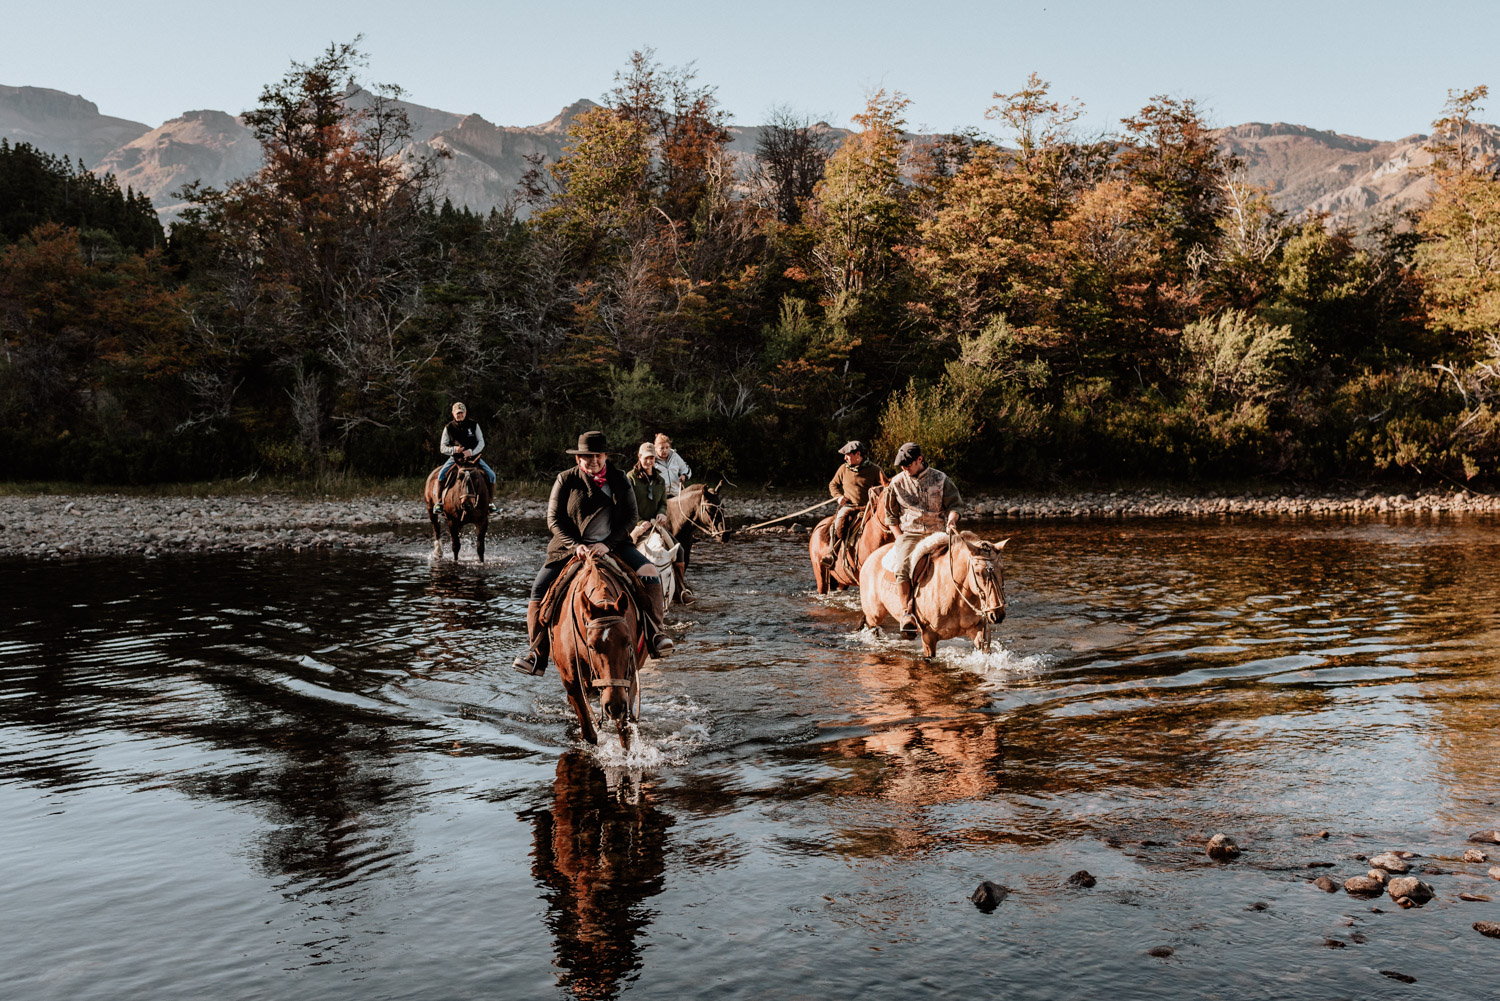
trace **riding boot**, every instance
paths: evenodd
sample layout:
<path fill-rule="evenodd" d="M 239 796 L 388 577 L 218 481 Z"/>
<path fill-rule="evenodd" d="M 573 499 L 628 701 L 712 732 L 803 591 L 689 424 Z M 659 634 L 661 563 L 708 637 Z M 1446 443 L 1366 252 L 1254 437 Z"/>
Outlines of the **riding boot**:
<path fill-rule="evenodd" d="M 685 567 L 681 560 L 673 563 L 674 570 L 677 582 L 677 589 L 676 600 L 678 604 L 690 604 L 694 602 L 695 598 L 691 591 L 686 588 L 684 578 Z"/>
<path fill-rule="evenodd" d="M 664 598 L 660 577 L 641 577 L 641 582 L 649 603 L 650 628 L 648 634 L 651 656 L 656 657 L 663 657 L 670 653 L 675 645 L 670 636 L 666 634 L 664 624 Z"/>
<path fill-rule="evenodd" d="M 826 569 L 833 570 L 837 564 L 839 552 L 839 543 L 836 541 L 830 543 L 829 549 L 823 555 L 820 560 L 821 565 Z"/>
<path fill-rule="evenodd" d="M 540 601 L 533 600 L 528 601 L 526 614 L 529 642 L 529 648 L 526 653 L 515 658 L 513 666 L 518 672 L 532 676 L 541 676 L 545 671 L 549 645 L 549 636 L 547 628 L 539 622 Z"/>
<path fill-rule="evenodd" d="M 912 582 L 909 580 L 897 579 L 898 594 L 903 610 L 899 621 L 901 634 L 908 636 L 915 636 L 921 631 L 917 620 Z"/>

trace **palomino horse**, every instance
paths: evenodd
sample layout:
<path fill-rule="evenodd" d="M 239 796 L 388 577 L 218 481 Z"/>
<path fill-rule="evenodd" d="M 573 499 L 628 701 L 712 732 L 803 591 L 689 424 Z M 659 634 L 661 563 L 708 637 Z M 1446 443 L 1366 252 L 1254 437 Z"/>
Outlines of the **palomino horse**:
<path fill-rule="evenodd" d="M 814 527 L 809 540 L 809 552 L 818 593 L 823 594 L 835 587 L 841 588 L 858 586 L 860 570 L 865 560 L 877 549 L 894 540 L 894 534 L 886 520 L 880 501 L 885 485 L 882 473 L 882 484 L 871 489 L 862 513 L 862 527 L 858 538 L 853 546 L 845 546 L 839 560 L 830 571 L 821 561 L 831 546 L 834 516 L 825 517 Z"/>
<path fill-rule="evenodd" d="M 441 497 L 441 506 L 447 518 L 454 559 L 458 559 L 462 526 L 467 523 L 475 525 L 478 562 L 484 562 L 485 544 L 491 496 L 491 488 L 486 474 L 472 460 L 456 464 L 453 481 Z M 437 515 L 432 512 L 433 505 L 438 503 L 438 480 L 439 468 L 430 473 L 425 486 L 423 498 L 433 528 L 434 544 L 434 557 L 442 557 L 441 532 Z"/>
<path fill-rule="evenodd" d="M 558 601 L 555 617 L 548 611 L 553 602 L 550 593 L 542 611 L 550 623 L 550 654 L 557 666 L 568 698 L 578 718 L 584 739 L 597 745 L 599 721 L 592 706 L 593 693 L 599 692 L 600 715 L 617 723 L 623 747 L 630 747 L 632 725 L 638 718 L 640 694 L 637 669 L 645 648 L 641 610 L 631 593 L 633 573 L 610 556 L 589 555 L 573 558 L 583 562 L 574 575 L 566 567 L 559 582 L 567 588 Z"/>
<path fill-rule="evenodd" d="M 683 545 L 682 569 L 684 578 L 678 582 L 679 600 L 687 588 L 685 572 L 693 541 L 700 532 L 722 543 L 726 531 L 723 507 L 718 492 L 721 481 L 712 488 L 699 484 L 687 486 L 676 496 L 668 499 L 666 510 L 669 533 Z"/>
<path fill-rule="evenodd" d="M 1004 580 L 1000 554 L 1008 539 L 997 543 L 984 542 L 972 533 L 962 532 L 951 535 L 937 534 L 924 539 L 913 553 L 915 602 L 924 656 L 933 656 L 938 640 L 964 635 L 970 637 L 977 649 L 987 649 L 990 629 L 1005 618 Z M 890 546 L 885 546 L 868 556 L 860 572 L 861 603 L 866 627 L 876 628 L 887 614 L 899 619 L 902 607 L 893 572 L 882 565 Z M 921 565 L 924 555 L 928 560 L 925 570 Z"/>

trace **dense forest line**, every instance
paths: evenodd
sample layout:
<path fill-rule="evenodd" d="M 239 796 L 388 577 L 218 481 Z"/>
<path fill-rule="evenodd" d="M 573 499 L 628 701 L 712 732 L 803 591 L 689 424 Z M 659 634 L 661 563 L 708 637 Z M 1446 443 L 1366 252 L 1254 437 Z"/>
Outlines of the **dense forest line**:
<path fill-rule="evenodd" d="M 981 484 L 1148 478 L 1404 479 L 1493 483 L 1500 444 L 1494 404 L 1500 389 L 1500 168 L 1479 149 L 1473 128 L 1486 88 L 1453 94 L 1434 128 L 1431 204 L 1358 234 L 1322 218 L 1287 220 L 1222 151 L 1195 103 L 1158 97 L 1109 136 L 1078 135 L 1079 113 L 1034 76 L 989 111 L 999 135 L 909 136 L 900 94 L 874 93 L 844 142 L 784 109 L 763 129 L 752 161 L 737 164 L 714 89 L 642 52 L 633 55 L 602 106 L 575 119 L 561 160 L 533 165 L 514 204 L 482 216 L 433 201 L 443 162 L 413 158 L 396 87 L 360 111 L 341 102 L 362 60 L 354 45 L 337 45 L 268 86 L 245 118 L 264 148 L 263 170 L 223 190 L 190 187 L 191 209 L 164 234 L 147 199 L 27 146 L 0 143 L 0 460 L 4 477 L 153 482 L 263 473 L 409 475 L 430 469 L 450 401 L 466 400 L 502 477 L 545 474 L 584 428 L 603 428 L 622 451 L 664 429 L 699 470 L 743 482 L 806 483 L 827 475 L 843 440 L 866 437 L 886 464 L 901 440 L 921 440 L 935 464 Z"/>

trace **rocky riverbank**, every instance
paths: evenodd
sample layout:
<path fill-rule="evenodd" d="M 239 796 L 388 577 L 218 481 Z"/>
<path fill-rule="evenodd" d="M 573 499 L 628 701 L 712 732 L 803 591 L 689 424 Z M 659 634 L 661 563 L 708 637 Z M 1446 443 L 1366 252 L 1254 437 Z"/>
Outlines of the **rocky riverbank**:
<path fill-rule="evenodd" d="M 272 495 L 196 497 L 158 497 L 103 494 L 0 496 L 0 555 L 47 558 L 107 554 L 371 547 L 426 528 L 419 504 L 401 496 L 311 500 Z M 1239 494 L 1208 496 L 1140 490 L 1065 494 L 977 494 L 969 499 L 968 516 L 993 519 L 1046 518 L 1225 517 L 1500 514 L 1500 497 L 1458 491 L 1412 495 L 1357 491 L 1346 494 L 1294 493 L 1275 495 Z M 725 498 L 731 525 L 741 526 L 787 515 L 827 499 L 820 494 L 801 493 L 778 496 L 729 494 Z M 536 499 L 501 499 L 495 520 L 542 519 L 546 502 Z M 808 526 L 832 509 L 825 505 L 803 515 L 795 521 Z"/>

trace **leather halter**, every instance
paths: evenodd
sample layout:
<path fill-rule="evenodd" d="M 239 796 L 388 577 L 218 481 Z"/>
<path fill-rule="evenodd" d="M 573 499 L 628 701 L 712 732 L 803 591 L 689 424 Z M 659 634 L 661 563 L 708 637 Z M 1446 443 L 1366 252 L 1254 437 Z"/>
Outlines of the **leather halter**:
<path fill-rule="evenodd" d="M 681 493 L 667 499 L 676 503 L 683 514 L 685 523 L 694 525 L 717 542 L 723 542 L 724 531 L 698 521 L 693 510 L 689 510 L 681 501 Z M 706 494 L 700 495 L 699 504 L 706 505 Z"/>
<path fill-rule="evenodd" d="M 963 584 L 969 584 L 976 576 L 974 566 L 977 561 L 974 555 L 972 547 L 955 532 L 951 534 L 948 546 L 948 560 L 950 573 L 956 593 L 967 607 L 985 621 L 989 621 L 988 616 L 1004 608 L 1003 586 L 1001 590 L 1000 603 L 986 608 L 978 606 L 969 600 L 954 568 L 953 552 L 956 547 L 956 542 L 962 540 L 968 552 L 968 568 Z M 976 594 L 981 594 L 980 587 L 973 587 Z M 989 564 L 993 569 L 993 560 L 983 560 Z"/>
<path fill-rule="evenodd" d="M 581 643 L 577 649 L 590 669 L 590 684 L 592 688 L 599 689 L 613 687 L 629 688 L 632 683 L 628 678 L 617 678 L 612 676 L 603 676 L 608 672 L 600 671 L 596 662 L 596 651 L 587 643 L 587 638 L 580 634 Z M 614 625 L 627 623 L 627 618 L 623 615 L 607 615 L 587 619 L 582 626 L 585 632 L 592 633 L 607 629 Z M 629 675 L 639 671 L 636 644 L 630 643 L 627 647 Z M 592 554 L 587 558 L 591 563 L 594 558 Z M 577 621 L 575 616 L 574 623 L 576 631 Z M 604 666 L 609 666 L 607 660 Z"/>

